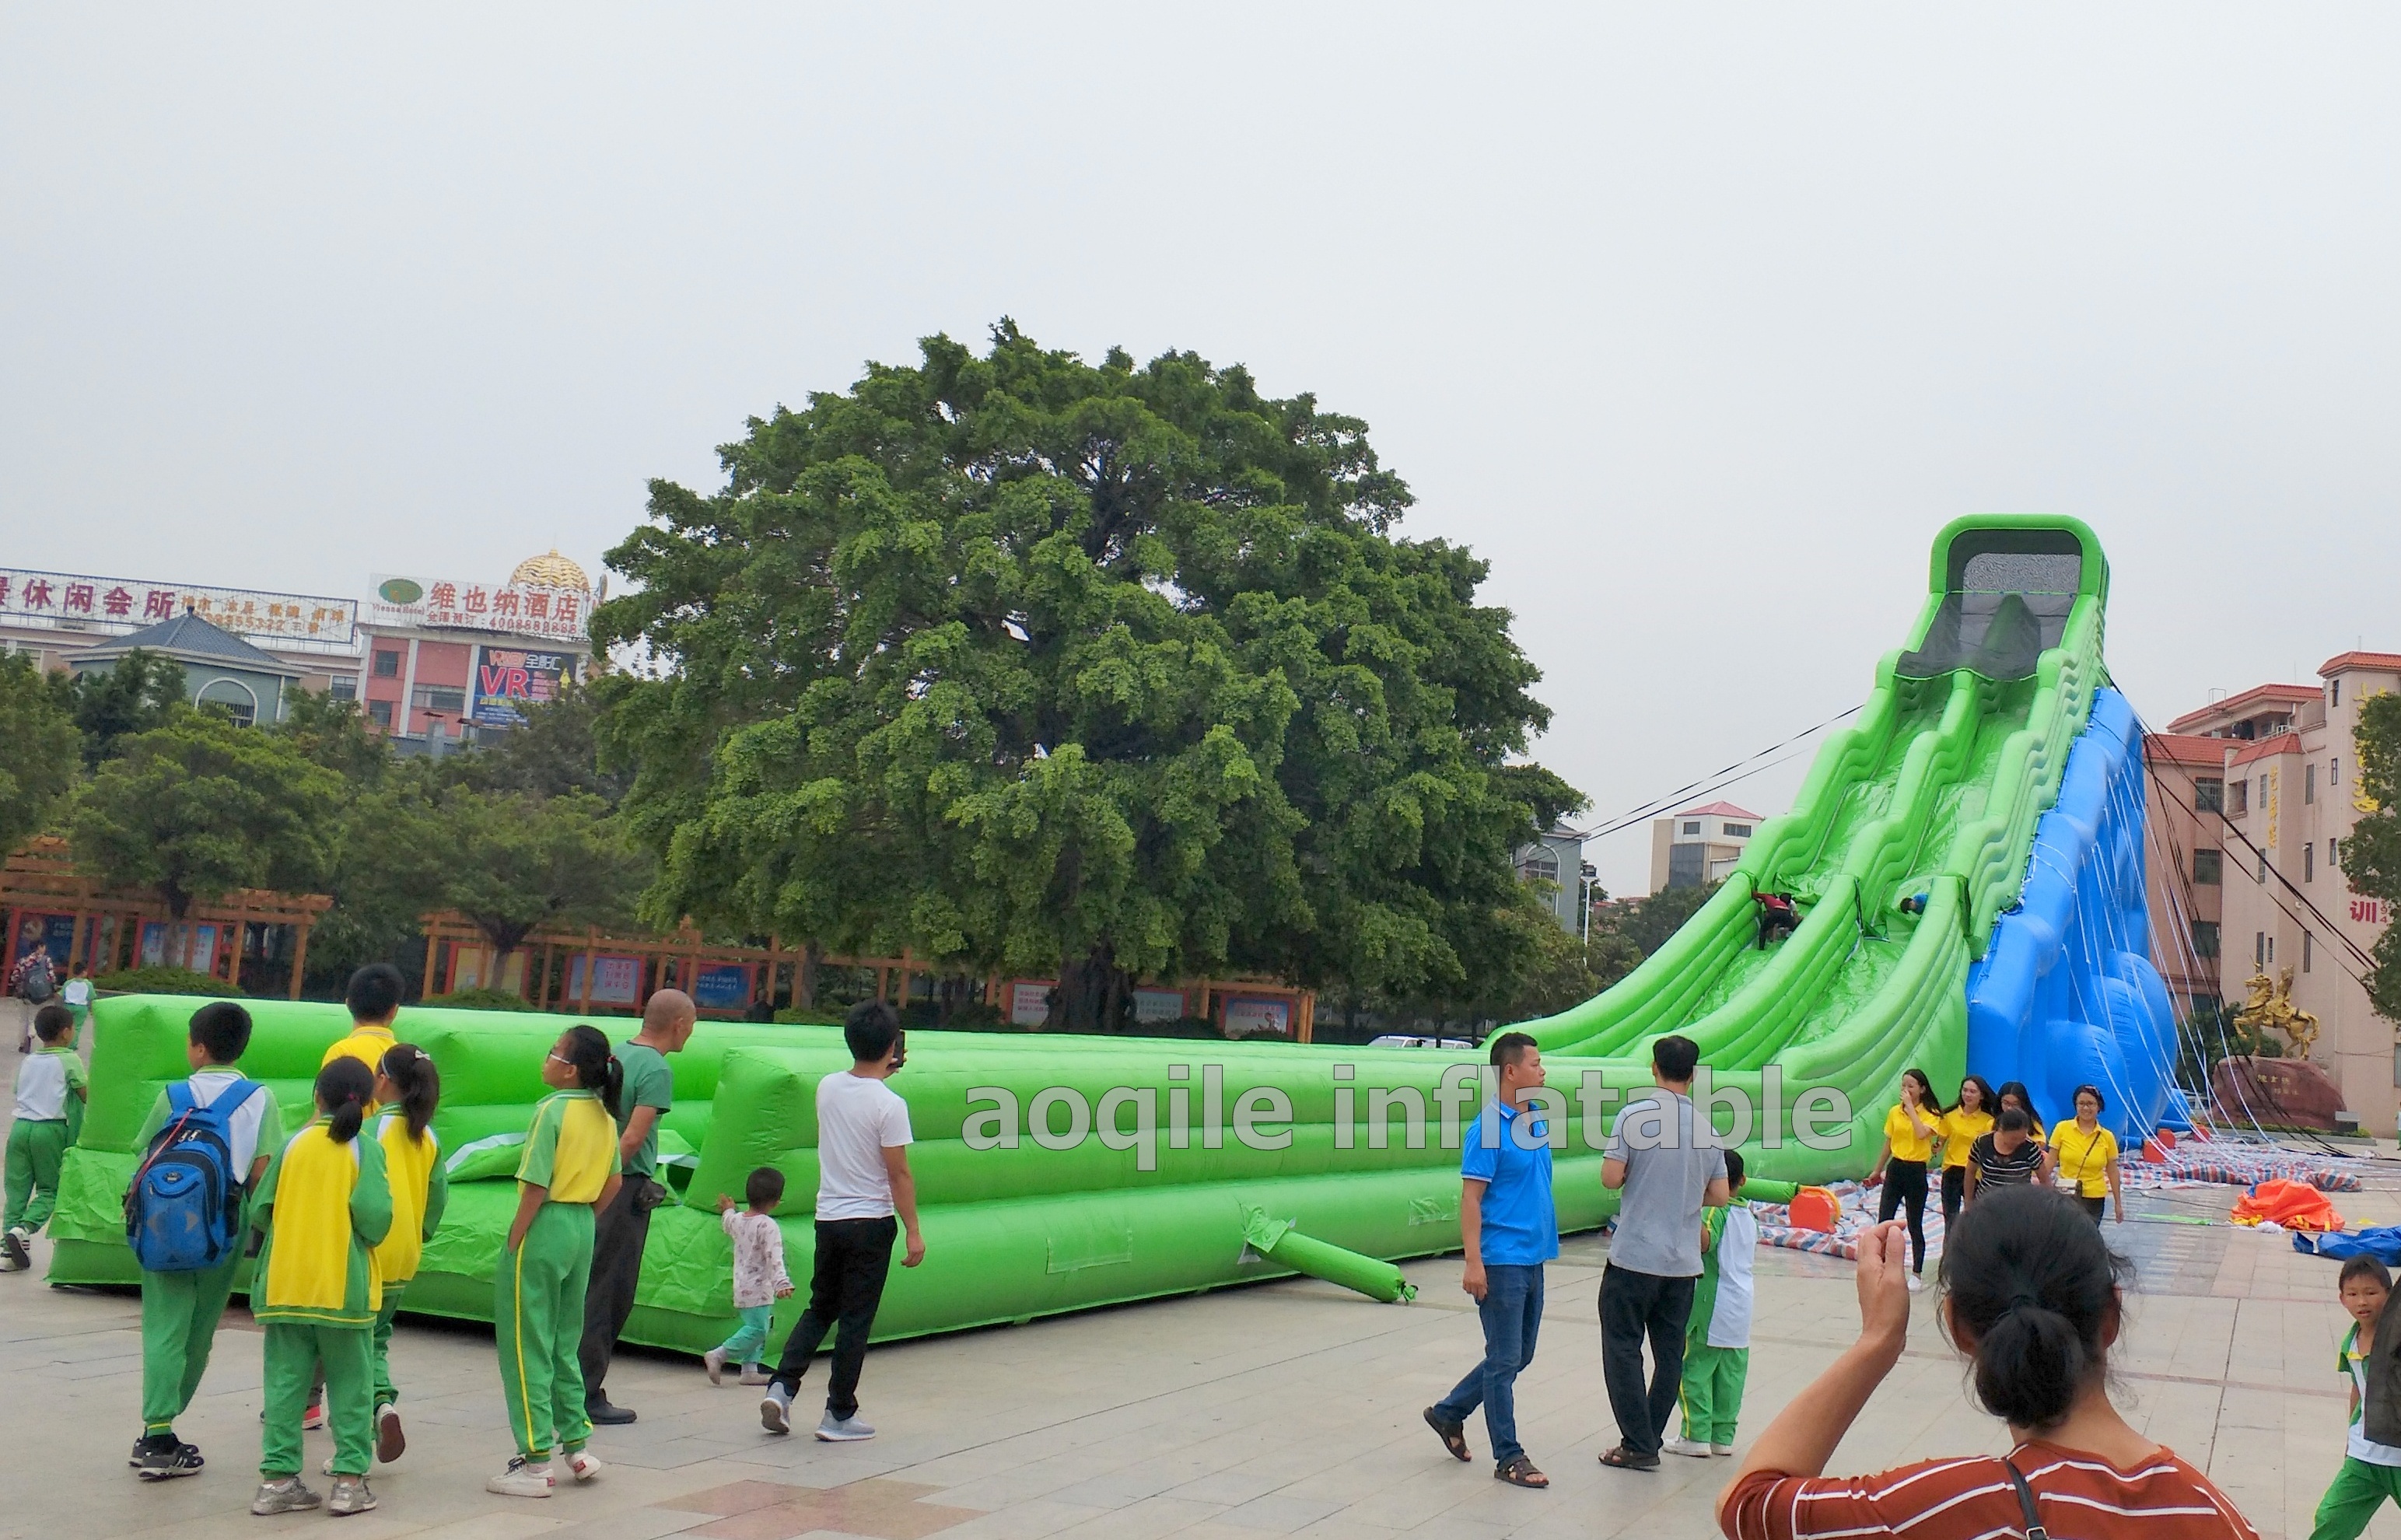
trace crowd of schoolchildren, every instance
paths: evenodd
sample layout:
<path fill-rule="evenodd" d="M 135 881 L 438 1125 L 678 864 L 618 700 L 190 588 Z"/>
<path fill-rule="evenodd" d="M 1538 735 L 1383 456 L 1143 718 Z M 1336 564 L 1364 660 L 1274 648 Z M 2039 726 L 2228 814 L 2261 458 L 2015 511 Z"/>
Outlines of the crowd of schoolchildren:
<path fill-rule="evenodd" d="M 229 999 L 201 1005 L 188 1022 L 189 1077 L 162 1090 L 144 1126 L 126 1202 L 129 1240 L 142 1271 L 142 1427 L 128 1462 L 145 1481 L 199 1475 L 206 1460 L 175 1428 L 200 1386 L 237 1277 L 248 1262 L 250 1311 L 264 1335 L 260 1480 L 251 1512 L 264 1516 L 318 1508 L 341 1517 L 376 1508 L 370 1468 L 399 1459 L 407 1446 L 391 1362 L 392 1321 L 445 1216 L 448 1185 L 433 1121 L 442 1091 L 433 1059 L 394 1034 L 401 980 L 378 964 L 354 977 L 349 995 L 354 1030 L 325 1051 L 305 1125 L 288 1134 L 275 1096 L 239 1070 L 253 1032 L 248 1011 Z M 515 1451 L 486 1488 L 509 1497 L 549 1498 L 558 1481 L 588 1482 L 601 1474 L 582 1359 L 597 1219 L 620 1191 L 627 1147 L 656 1135 L 623 1106 L 624 1067 L 597 1027 L 574 1025 L 551 1047 L 515 1175 L 519 1199 L 493 1279 L 497 1369 Z M 857 1386 L 894 1244 L 905 1225 L 907 1267 L 924 1257 L 907 1158 L 907 1105 L 884 1083 L 904 1056 L 897 1014 L 874 1001 L 857 1008 L 844 1027 L 855 1066 L 819 1084 L 821 1181 L 810 1301 L 772 1375 L 762 1366 L 775 1300 L 792 1293 L 775 1217 L 784 1178 L 772 1166 L 750 1173 L 741 1210 L 719 1197 L 733 1255 L 738 1330 L 705 1360 L 712 1384 L 732 1363 L 745 1384 L 762 1385 L 761 1424 L 787 1433 L 793 1392 L 828 1331 L 837 1338 L 822 1439 L 872 1437 L 858 1415 Z M 73 1010 L 53 1000 L 32 1013 L 40 1047 L 21 1069 L 7 1151 L 4 1270 L 28 1267 L 27 1241 L 48 1220 L 88 1093 Z M 304 1480 L 303 1430 L 330 1426 L 334 1449 L 320 1469 L 333 1483 L 322 1497 Z"/>

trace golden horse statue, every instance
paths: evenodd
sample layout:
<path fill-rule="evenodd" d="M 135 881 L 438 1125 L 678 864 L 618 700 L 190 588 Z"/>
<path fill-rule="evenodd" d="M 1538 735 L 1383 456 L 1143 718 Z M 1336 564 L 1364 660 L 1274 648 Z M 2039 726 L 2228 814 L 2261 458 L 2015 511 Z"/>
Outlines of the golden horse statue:
<path fill-rule="evenodd" d="M 2234 1017 L 2235 1025 L 2256 1032 L 2272 1027 L 2291 1042 L 2291 1057 L 2306 1059 L 2319 1034 L 2319 1019 L 2312 1013 L 2294 1008 L 2290 998 L 2294 971 L 2289 966 L 2282 970 L 2281 982 L 2271 978 L 2263 970 L 2256 973 L 2247 983 L 2251 993 L 2243 1009 Z"/>

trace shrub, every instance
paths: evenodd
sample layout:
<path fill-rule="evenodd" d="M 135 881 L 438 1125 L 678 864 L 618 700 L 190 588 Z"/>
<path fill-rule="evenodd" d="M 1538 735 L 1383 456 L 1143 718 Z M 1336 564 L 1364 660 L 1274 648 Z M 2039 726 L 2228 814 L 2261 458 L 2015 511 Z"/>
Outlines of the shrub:
<path fill-rule="evenodd" d="M 427 997 L 418 1003 L 423 1007 L 490 1011 L 528 1011 L 535 1009 L 528 999 L 508 991 L 486 988 L 470 988 L 441 996 Z"/>
<path fill-rule="evenodd" d="M 246 992 L 212 975 L 179 968 L 158 966 L 132 969 L 96 975 L 92 981 L 96 990 L 111 994 L 132 993 L 242 997 Z"/>

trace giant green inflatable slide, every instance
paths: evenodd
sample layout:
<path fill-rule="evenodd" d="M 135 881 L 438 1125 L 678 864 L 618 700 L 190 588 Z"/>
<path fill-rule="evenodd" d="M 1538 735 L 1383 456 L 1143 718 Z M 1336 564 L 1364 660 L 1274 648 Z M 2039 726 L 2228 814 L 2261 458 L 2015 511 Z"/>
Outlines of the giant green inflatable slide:
<path fill-rule="evenodd" d="M 2090 530 L 2071 519 L 2000 516 L 1958 521 L 1936 540 L 1928 594 L 1906 646 L 1880 662 L 1864 708 L 1823 747 L 1791 812 L 1763 825 L 1734 873 L 1694 918 L 1624 982 L 1574 1010 L 1530 1024 L 1564 1100 L 1552 1122 L 1561 1229 L 1593 1229 L 1613 1212 L 1598 1155 L 1616 1101 L 1649 1083 L 1648 1041 L 1673 1031 L 1696 1038 L 1717 1090 L 1751 1099 L 1747 1131 L 1723 1105 L 1712 1116 L 1762 1176 L 1817 1181 L 1865 1171 L 1900 1069 L 1914 1064 L 1955 1084 L 1966 1063 L 1968 969 L 2019 894 L 2034 836 L 2099 683 L 2107 567 Z M 1481 1054 L 1422 1050 L 918 1031 L 894 1087 L 909 1101 L 927 1256 L 921 1269 L 894 1271 L 877 1329 L 884 1339 L 954 1329 L 1310 1271 L 1387 1299 L 1400 1292 L 1390 1260 L 1458 1248 L 1458 1128 L 1474 1118 Z M 816 1080 L 848 1064 L 835 1028 L 705 1024 L 674 1064 L 677 1106 L 664 1125 L 679 1202 L 655 1214 L 630 1339 L 694 1352 L 716 1343 L 731 1323 L 730 1255 L 713 1204 L 758 1164 L 780 1166 L 790 1184 L 783 1222 L 792 1274 L 809 1271 Z M 414 1312 L 488 1320 L 493 1269 L 514 1199 L 510 1176 L 560 1016 L 408 1009 L 398 1029 L 437 1060 L 446 1093 L 436 1124 L 454 1183 L 447 1217 L 406 1299 Z M 133 1282 L 120 1214 L 139 1123 L 162 1085 L 184 1074 L 188 998 L 125 996 L 95 1011 L 90 1111 L 66 1172 L 50 1279 L 77 1285 Z M 269 1083 L 296 1127 L 322 1050 L 349 1027 L 339 1006 L 259 1001 L 246 1072 Z M 1756 947 L 1753 893 L 1790 893 L 1803 918 L 1790 938 Z"/>

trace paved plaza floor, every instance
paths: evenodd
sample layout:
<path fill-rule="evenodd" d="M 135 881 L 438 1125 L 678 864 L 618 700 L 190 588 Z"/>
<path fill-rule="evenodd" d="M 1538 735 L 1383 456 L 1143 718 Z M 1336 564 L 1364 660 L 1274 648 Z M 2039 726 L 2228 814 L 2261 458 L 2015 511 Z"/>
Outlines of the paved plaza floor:
<path fill-rule="evenodd" d="M 1710 1504 L 1735 1462 L 1669 1459 L 1656 1475 L 1604 1470 L 1594 1456 L 1616 1439 L 1600 1380 L 1596 1297 L 1606 1244 L 1579 1236 L 1550 1272 L 1544 1340 L 1517 1391 L 1521 1437 L 1556 1485 L 1535 1493 L 1494 1482 L 1479 1418 L 1470 1428 L 1476 1464 L 1450 1462 L 1419 1417 L 1478 1356 L 1479 1333 L 1453 1259 L 1410 1263 L 1418 1301 L 1379 1306 L 1334 1286 L 1301 1279 L 875 1348 L 860 1397 L 877 1439 L 844 1447 L 763 1433 L 753 1390 L 710 1388 L 694 1361 L 637 1353 L 621 1357 L 610 1387 L 641 1420 L 595 1437 L 605 1476 L 537 1502 L 488 1496 L 481 1487 L 511 1451 L 488 1330 L 403 1322 L 392 1349 L 411 1442 L 404 1460 L 373 1475 L 379 1510 L 341 1522 L 342 1538 L 646 1540 L 667 1535 L 766 1540 L 821 1534 L 940 1540 L 1254 1540 L 1275 1533 L 1361 1540 L 1714 1535 Z M 2198 1188 L 2136 1198 L 2137 1220 L 2108 1231 L 2138 1264 L 2139 1296 L 2119 1364 L 2120 1399 L 2138 1426 L 2212 1474 L 2266 1535 L 2299 1535 L 2340 1457 L 2346 1400 L 2332 1360 L 2342 1327 L 2333 1263 L 2294 1254 L 2284 1237 L 2165 1221 L 2167 1213 L 2222 1219 L 2233 1189 Z M 0 1536 L 196 1539 L 315 1529 L 323 1514 L 253 1519 L 262 1336 L 239 1309 L 227 1315 L 200 1399 L 178 1429 L 210 1458 L 202 1477 L 146 1486 L 123 1462 L 138 1425 L 138 1299 L 128 1294 L 48 1288 L 35 1272 L 0 1278 Z M 2003 1450 L 2002 1432 L 1967 1400 L 1961 1368 L 1938 1336 L 1931 1292 L 1919 1299 L 1910 1351 L 1836 1454 L 1835 1470 L 1872 1470 L 1934 1454 Z M 1763 1248 L 1745 1426 L 1745 1442 L 1853 1337 L 1857 1320 L 1847 1264 Z M 2401 1179 L 2337 1200 L 2354 1223 L 2401 1222 Z M 811 1418 L 822 1396 L 822 1359 L 801 1400 Z M 2401 1515 L 2385 1512 L 2369 1533 L 2401 1538 Z M 311 1469 L 332 1446 L 309 1435 Z"/>

